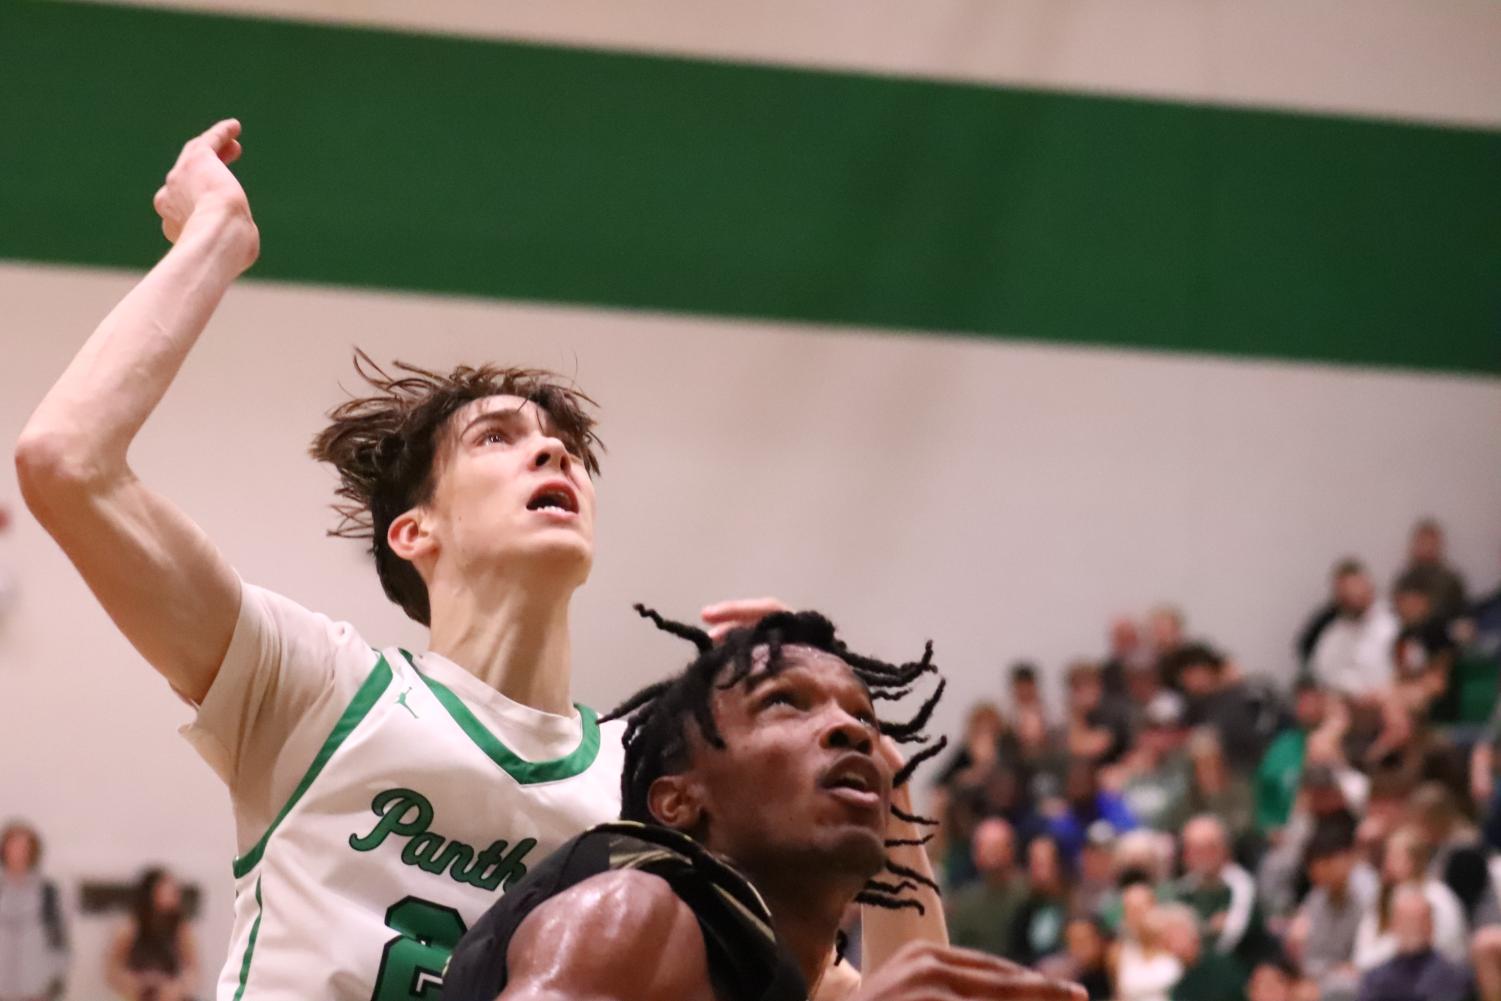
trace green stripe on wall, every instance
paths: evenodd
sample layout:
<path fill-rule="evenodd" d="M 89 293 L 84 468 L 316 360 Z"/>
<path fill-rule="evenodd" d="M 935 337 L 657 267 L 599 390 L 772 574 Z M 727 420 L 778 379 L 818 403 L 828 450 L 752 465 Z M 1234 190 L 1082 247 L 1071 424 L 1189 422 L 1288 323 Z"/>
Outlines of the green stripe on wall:
<path fill-rule="evenodd" d="M 103 6 L 0 0 L 0 257 L 143 268 L 162 251 L 149 199 L 185 134 L 229 113 L 246 122 L 244 177 L 264 238 L 258 277 L 1007 337 L 1501 373 L 1501 133 L 1022 91 Z"/>

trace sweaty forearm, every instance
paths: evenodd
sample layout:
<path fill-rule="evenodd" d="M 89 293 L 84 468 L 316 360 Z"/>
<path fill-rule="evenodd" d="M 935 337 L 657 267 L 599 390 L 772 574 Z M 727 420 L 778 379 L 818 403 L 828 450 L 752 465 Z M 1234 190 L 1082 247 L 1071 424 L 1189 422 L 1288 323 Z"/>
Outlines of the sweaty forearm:
<path fill-rule="evenodd" d="M 937 892 L 927 885 L 920 885 L 906 893 L 923 906 L 922 914 L 913 909 L 894 910 L 870 905 L 861 908 L 863 959 L 862 970 L 875 971 L 905 945 L 916 941 L 947 946 L 949 938 L 942 902 Z M 888 860 L 895 865 L 917 873 L 930 881 L 935 877 L 925 847 L 918 845 L 899 845 L 887 849 Z M 887 829 L 887 838 L 895 840 L 919 840 L 927 833 L 922 827 L 892 818 Z M 898 794 L 899 806 L 910 814 L 911 806 L 904 789 Z M 909 877 L 897 876 L 898 881 Z"/>
<path fill-rule="evenodd" d="M 161 399 L 231 282 L 245 268 L 247 241 L 254 239 L 254 228 L 247 214 L 206 204 L 190 218 L 175 246 L 105 318 L 34 412 L 24 431 L 18 450 L 21 460 L 34 459 L 42 470 L 84 483 L 103 481 L 124 471 L 127 448 L 138 430 Z"/>

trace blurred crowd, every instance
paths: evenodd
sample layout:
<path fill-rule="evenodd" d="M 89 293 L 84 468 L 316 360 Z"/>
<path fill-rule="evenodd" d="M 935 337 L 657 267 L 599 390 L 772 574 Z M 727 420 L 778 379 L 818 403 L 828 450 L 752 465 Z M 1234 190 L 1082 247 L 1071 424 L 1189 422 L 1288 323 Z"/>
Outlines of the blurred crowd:
<path fill-rule="evenodd" d="M 73 957 L 58 886 L 43 873 L 43 840 L 31 825 L 16 820 L 0 831 L 0 1001 L 54 1001 L 64 995 Z M 142 873 L 132 892 L 127 915 L 119 924 L 101 960 L 108 987 L 123 1001 L 191 1001 L 198 974 L 196 939 L 186 918 L 182 889 L 172 874 L 155 866 Z"/>
<path fill-rule="evenodd" d="M 1501 718 L 1495 703 L 1501 664 L 1501 590 L 1475 601 L 1447 560 L 1442 526 L 1424 519 L 1411 532 L 1406 565 L 1385 594 L 1358 559 L 1341 560 L 1332 570 L 1327 601 L 1291 643 L 1299 668 L 1293 685 L 1275 685 L 1246 671 L 1169 606 L 1110 624 L 1105 656 L 1067 665 L 1065 708 L 1055 718 L 1040 688 L 1043 672 L 1028 662 L 1010 667 L 1006 697 L 974 706 L 955 750 L 937 777 L 935 860 L 945 882 L 953 940 L 1081 981 L 1095 1000 L 1150 1001 L 1501 1001 L 1501 790 L 1493 777 Z"/>

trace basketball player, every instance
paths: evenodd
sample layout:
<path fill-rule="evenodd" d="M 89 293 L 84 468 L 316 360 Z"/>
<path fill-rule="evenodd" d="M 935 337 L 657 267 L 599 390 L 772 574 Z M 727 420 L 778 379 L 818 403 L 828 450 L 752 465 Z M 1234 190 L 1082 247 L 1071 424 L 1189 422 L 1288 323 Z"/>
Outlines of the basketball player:
<path fill-rule="evenodd" d="M 943 998 L 1082 999 L 1082 989 L 1038 976 L 984 954 L 923 944 L 902 951 L 864 984 L 848 965 L 831 964 L 840 918 L 853 898 L 899 908 L 914 881 L 888 858 L 885 831 L 892 787 L 903 785 L 924 751 L 895 774 L 880 746 L 884 736 L 916 741 L 941 692 L 941 685 L 908 723 L 878 722 L 873 697 L 889 697 L 932 670 L 927 658 L 897 667 L 851 653 L 821 615 L 777 613 L 715 645 L 705 633 L 658 619 L 665 629 L 694 640 L 700 654 L 682 673 L 639 694 L 616 711 L 632 715 L 625 737 L 622 823 L 605 824 L 571 841 L 498 902 L 460 944 L 449 966 L 447 1001 L 656 1001 L 774 1001 Z"/>
<path fill-rule="evenodd" d="M 134 476 L 126 458 L 131 441 L 161 399 L 227 288 L 258 255 L 259 237 L 244 193 L 228 166 L 241 154 L 238 123 L 229 119 L 187 143 L 154 200 L 172 249 L 103 321 L 33 414 L 17 446 L 16 461 L 24 497 L 129 641 L 198 712 L 186 735 L 229 786 L 237 827 L 235 919 L 229 958 L 217 984 L 220 1001 L 317 997 L 342 1001 L 435 1000 L 448 954 L 466 928 L 537 860 L 583 829 L 618 815 L 620 736 L 570 700 L 569 601 L 591 569 L 597 444 L 589 399 L 543 372 L 484 366 L 442 374 L 407 368 L 393 377 L 365 364 L 371 395 L 340 406 L 312 450 L 339 470 L 346 534 L 368 533 L 384 590 L 432 633 L 426 653 L 374 649 L 353 629 L 240 580 L 221 552 L 183 512 Z M 764 606 L 731 604 L 713 611 L 718 630 L 763 613 Z M 894 946 L 918 927 L 908 921 L 874 929 Z"/>

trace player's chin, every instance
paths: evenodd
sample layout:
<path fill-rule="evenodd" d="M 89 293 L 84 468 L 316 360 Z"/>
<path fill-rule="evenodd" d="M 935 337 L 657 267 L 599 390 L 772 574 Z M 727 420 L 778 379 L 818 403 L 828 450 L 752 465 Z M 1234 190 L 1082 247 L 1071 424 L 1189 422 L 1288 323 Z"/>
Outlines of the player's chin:
<path fill-rule="evenodd" d="M 516 556 L 540 564 L 580 571 L 586 576 L 592 564 L 594 553 L 592 536 L 582 527 L 568 524 L 535 526 L 514 548 Z"/>
<path fill-rule="evenodd" d="M 828 856 L 839 868 L 869 878 L 884 869 L 887 859 L 887 852 L 884 841 L 884 831 L 862 824 L 845 823 L 832 826 L 825 830 L 823 839 L 828 850 Z"/>

